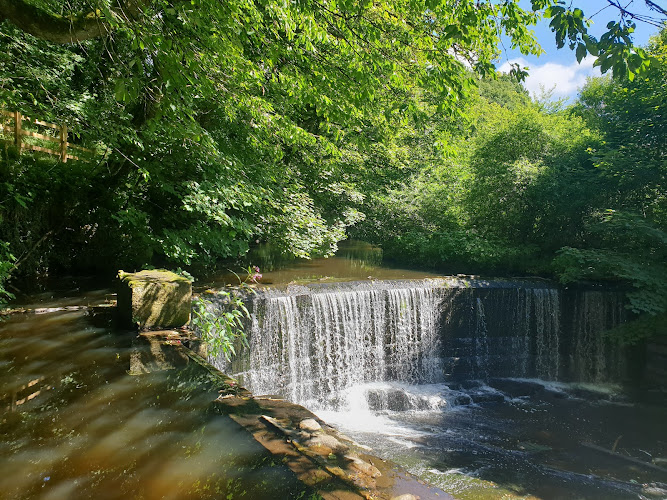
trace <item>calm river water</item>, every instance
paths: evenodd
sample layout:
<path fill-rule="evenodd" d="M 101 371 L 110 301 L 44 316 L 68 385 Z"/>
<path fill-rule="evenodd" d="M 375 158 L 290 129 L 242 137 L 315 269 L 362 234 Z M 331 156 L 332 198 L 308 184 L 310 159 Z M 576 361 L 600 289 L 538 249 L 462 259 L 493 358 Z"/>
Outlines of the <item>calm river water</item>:
<path fill-rule="evenodd" d="M 228 418 L 209 410 L 217 394 L 205 375 L 193 367 L 162 371 L 136 376 L 128 374 L 131 356 L 147 346 L 132 346 L 134 333 L 93 326 L 85 310 L 76 310 L 77 306 L 103 303 L 110 291 L 83 293 L 62 291 L 34 297 L 25 306 L 38 312 L 10 314 L 0 325 L 0 498 L 81 499 L 132 498 L 155 499 L 243 498 L 252 499 L 309 498 L 309 493 L 284 466 L 274 463 L 270 455 L 249 434 Z"/>

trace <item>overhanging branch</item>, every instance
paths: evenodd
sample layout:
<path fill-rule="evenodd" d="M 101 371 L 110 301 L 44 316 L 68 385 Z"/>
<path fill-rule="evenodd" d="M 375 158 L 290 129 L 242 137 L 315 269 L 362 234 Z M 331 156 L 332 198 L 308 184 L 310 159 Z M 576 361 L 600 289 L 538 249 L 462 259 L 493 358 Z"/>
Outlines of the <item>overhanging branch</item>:
<path fill-rule="evenodd" d="M 61 16 L 49 12 L 24 0 L 0 0 L 0 20 L 8 20 L 22 30 L 38 38 L 60 44 L 76 43 L 106 35 L 112 30 L 109 24 L 103 20 L 97 12 L 93 11 L 70 17 Z"/>

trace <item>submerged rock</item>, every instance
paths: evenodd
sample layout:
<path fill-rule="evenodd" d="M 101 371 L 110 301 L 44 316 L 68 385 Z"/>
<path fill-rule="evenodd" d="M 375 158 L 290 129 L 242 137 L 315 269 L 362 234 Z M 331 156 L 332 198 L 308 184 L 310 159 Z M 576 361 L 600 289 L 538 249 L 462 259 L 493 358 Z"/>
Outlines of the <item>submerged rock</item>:
<path fill-rule="evenodd" d="M 495 391 L 479 390 L 481 391 L 470 392 L 469 395 L 474 403 L 496 403 L 503 402 L 505 398 L 504 394 L 500 392 Z"/>
<path fill-rule="evenodd" d="M 545 390 L 544 385 L 534 381 L 503 378 L 492 378 L 489 382 L 489 386 L 506 393 L 512 397 L 533 396 L 541 393 Z"/>
<path fill-rule="evenodd" d="M 648 496 L 652 498 L 660 498 L 662 499 L 667 498 L 667 484 L 657 483 L 651 483 L 643 486 L 642 491 L 643 494 Z"/>
<path fill-rule="evenodd" d="M 454 405 L 459 406 L 463 406 L 472 404 L 473 400 L 472 399 L 468 394 L 463 393 L 456 395 L 456 396 L 454 400 Z"/>
<path fill-rule="evenodd" d="M 366 391 L 366 397 L 369 408 L 376 411 L 385 410 L 400 412 L 411 410 L 426 410 L 444 407 L 447 402 L 442 398 L 437 398 L 433 400 L 427 396 L 416 394 L 411 394 L 402 389 L 396 388 L 392 388 L 374 389 Z"/>

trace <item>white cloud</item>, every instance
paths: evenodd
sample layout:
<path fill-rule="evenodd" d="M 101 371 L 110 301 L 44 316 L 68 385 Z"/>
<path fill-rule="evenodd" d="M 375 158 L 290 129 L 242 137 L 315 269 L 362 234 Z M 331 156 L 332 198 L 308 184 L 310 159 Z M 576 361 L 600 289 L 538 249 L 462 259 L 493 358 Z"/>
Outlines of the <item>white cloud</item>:
<path fill-rule="evenodd" d="M 511 70 L 510 63 L 517 63 L 522 67 L 529 67 L 529 75 L 524 83 L 525 88 L 529 91 L 532 96 L 540 96 L 541 92 L 540 85 L 547 91 L 554 88 L 553 97 L 574 97 L 578 91 L 586 82 L 587 77 L 600 76 L 600 71 L 598 67 L 593 67 L 594 58 L 586 57 L 579 65 L 576 61 L 569 65 L 547 62 L 541 65 L 537 64 L 529 65 L 526 60 L 519 58 L 510 60 L 499 67 L 499 71 L 507 73 Z"/>

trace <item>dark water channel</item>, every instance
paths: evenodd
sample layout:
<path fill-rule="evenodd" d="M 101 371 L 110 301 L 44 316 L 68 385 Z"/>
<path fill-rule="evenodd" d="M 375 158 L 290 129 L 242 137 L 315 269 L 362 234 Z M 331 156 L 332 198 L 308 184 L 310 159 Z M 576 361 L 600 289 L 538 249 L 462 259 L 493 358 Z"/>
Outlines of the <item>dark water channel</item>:
<path fill-rule="evenodd" d="M 35 297 L 23 306 L 39 312 L 10 314 L 0 325 L 0 498 L 80 499 L 129 498 L 159 499 L 239 498 L 256 499 L 309 498 L 310 494 L 284 466 L 275 463 L 269 454 L 245 431 L 227 417 L 212 411 L 211 403 L 217 396 L 212 383 L 194 364 L 174 369 L 135 376 L 128 374 L 131 356 L 148 347 L 132 344 L 133 333 L 93 326 L 85 310 L 77 309 L 81 305 L 103 303 L 107 292 L 101 291 L 87 294 L 58 292 L 54 300 L 50 294 Z"/>
<path fill-rule="evenodd" d="M 667 497 L 667 471 L 651 467 L 651 459 L 667 456 L 667 441 L 664 426 L 667 410 L 628 401 L 613 401 L 621 397 L 615 388 L 588 385 L 584 391 L 576 384 L 541 384 L 536 381 L 518 381 L 518 385 L 525 383 L 531 388 L 542 386 L 541 390 L 517 391 L 525 396 L 515 396 L 484 385 L 467 389 L 439 384 L 410 386 L 398 384 L 372 385 L 354 388 L 347 393 L 354 405 L 342 411 L 320 411 L 321 416 L 379 454 L 393 459 L 421 478 L 461 499 L 530 498 L 557 499 L 627 499 Z M 373 402 L 381 392 L 392 394 L 394 409 L 374 409 Z M 609 452 L 615 446 L 616 456 Z"/>

